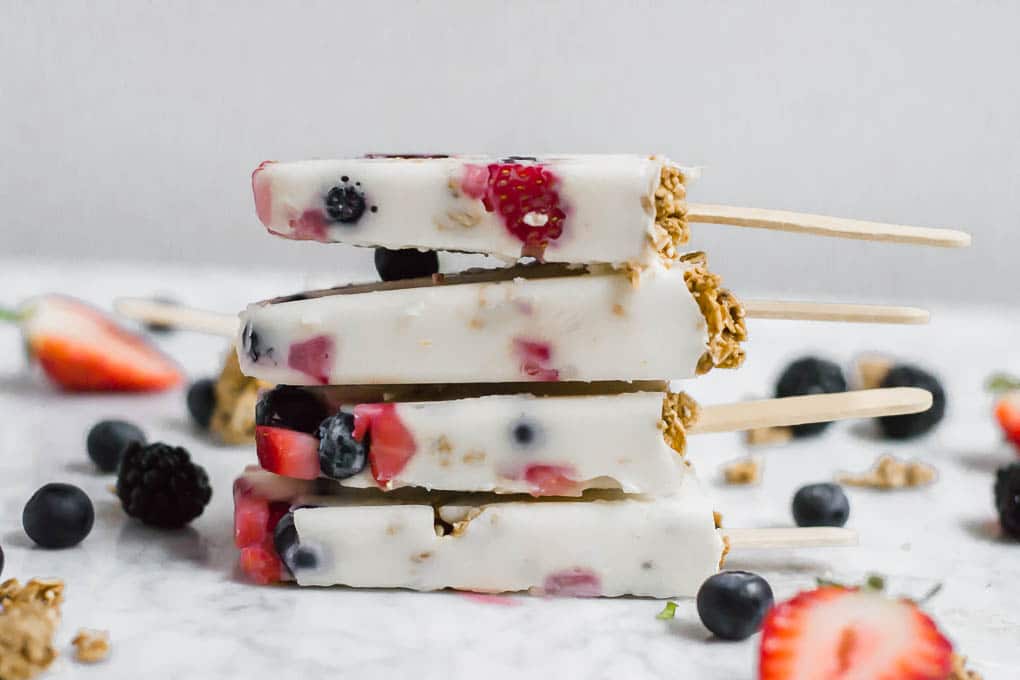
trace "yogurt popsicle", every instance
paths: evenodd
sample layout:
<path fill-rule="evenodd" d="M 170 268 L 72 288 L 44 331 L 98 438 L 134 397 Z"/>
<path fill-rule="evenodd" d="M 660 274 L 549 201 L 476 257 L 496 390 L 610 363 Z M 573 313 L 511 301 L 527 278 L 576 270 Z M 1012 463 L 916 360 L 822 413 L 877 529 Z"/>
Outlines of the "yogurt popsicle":
<path fill-rule="evenodd" d="M 479 156 L 387 157 L 264 163 L 253 172 L 252 183 L 258 217 L 272 233 L 289 238 L 375 247 L 464 251 L 490 254 L 511 262 L 525 255 L 551 262 L 628 264 L 632 266 L 677 259 L 677 247 L 687 241 L 685 171 L 663 157 L 634 155 L 564 155 L 538 158 Z"/>
<path fill-rule="evenodd" d="M 264 583 L 293 577 L 299 585 L 409 588 L 416 590 L 456 589 L 483 592 L 529 591 L 546 595 L 591 596 L 633 595 L 659 597 L 692 596 L 705 579 L 716 572 L 726 551 L 710 505 L 693 476 L 687 476 L 678 495 L 655 499 L 609 492 L 590 494 L 579 500 L 517 500 L 483 494 L 385 495 L 373 490 L 335 489 L 325 496 L 318 482 L 283 479 L 258 470 L 248 470 L 235 484 L 235 539 L 242 552 L 241 566 L 251 579 Z"/>
<path fill-rule="evenodd" d="M 696 255 L 668 269 L 656 266 L 645 270 L 635 287 L 625 274 L 605 267 L 582 271 L 556 266 L 500 270 L 528 274 L 508 280 L 484 280 L 493 273 L 448 277 L 443 285 L 354 286 L 253 304 L 243 313 L 238 348 L 243 372 L 268 382 L 291 385 L 545 381 L 657 380 L 690 378 L 716 367 L 738 367 L 745 356 L 740 344 L 746 337 L 743 309 Z"/>
<path fill-rule="evenodd" d="M 688 467 L 683 457 L 687 426 L 697 418 L 698 405 L 684 393 L 643 392 L 609 395 L 539 397 L 529 394 L 513 394 L 440 401 L 329 404 L 307 389 L 284 386 L 264 395 L 258 410 L 256 441 L 259 464 L 269 472 L 302 479 L 331 477 L 344 486 L 395 489 L 408 486 L 431 489 L 508 494 L 578 496 L 588 488 L 620 489 L 628 493 L 668 495 L 678 491 Z"/>

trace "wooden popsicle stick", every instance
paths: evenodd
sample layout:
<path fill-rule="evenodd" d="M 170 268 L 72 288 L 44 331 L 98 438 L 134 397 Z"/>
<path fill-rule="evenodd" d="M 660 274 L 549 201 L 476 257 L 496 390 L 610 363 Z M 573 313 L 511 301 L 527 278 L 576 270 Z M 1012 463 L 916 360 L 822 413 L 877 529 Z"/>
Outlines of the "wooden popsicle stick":
<path fill-rule="evenodd" d="M 856 546 L 859 541 L 858 533 L 854 530 L 840 527 L 783 527 L 781 528 L 755 528 L 733 529 L 725 528 L 720 530 L 733 550 L 754 549 L 784 549 L 814 547 L 829 547 Z"/>
<path fill-rule="evenodd" d="M 798 302 L 762 300 L 746 300 L 742 304 L 747 318 L 765 319 L 865 323 L 900 324 L 912 325 L 929 323 L 930 315 L 928 311 L 920 308 L 910 307 L 852 304 Z"/>
<path fill-rule="evenodd" d="M 688 429 L 688 434 L 700 434 L 746 430 L 767 427 L 788 426 L 853 418 L 864 418 L 915 413 L 928 410 L 934 401 L 931 393 L 921 388 L 907 387 L 896 387 L 852 391 L 829 394 L 819 394 L 707 406 L 701 408 L 698 418 Z"/>
<path fill-rule="evenodd" d="M 768 209 L 747 208 L 710 204 L 688 204 L 687 221 L 694 223 L 705 223 L 756 228 L 850 239 L 952 248 L 967 247 L 971 242 L 971 236 L 964 231 L 898 225 Z"/>
<path fill-rule="evenodd" d="M 238 316 L 195 309 L 173 304 L 138 298 L 117 298 L 113 304 L 114 310 L 121 316 L 148 323 L 158 323 L 181 329 L 233 338 L 237 333 L 239 323 Z"/>

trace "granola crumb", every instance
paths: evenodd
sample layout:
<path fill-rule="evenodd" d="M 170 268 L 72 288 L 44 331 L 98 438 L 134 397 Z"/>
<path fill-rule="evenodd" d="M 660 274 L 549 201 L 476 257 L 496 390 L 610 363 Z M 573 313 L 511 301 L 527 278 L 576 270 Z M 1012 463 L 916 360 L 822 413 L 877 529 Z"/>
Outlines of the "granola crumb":
<path fill-rule="evenodd" d="M 679 168 L 666 164 L 662 168 L 658 185 L 654 192 L 654 203 L 655 221 L 649 239 L 654 249 L 665 262 L 672 262 L 678 258 L 678 247 L 688 242 L 690 234 L 687 219 L 687 211 L 685 177 Z M 647 201 L 642 201 L 643 207 L 648 208 Z"/>
<path fill-rule="evenodd" d="M 983 680 L 983 676 L 975 671 L 966 668 L 967 657 L 956 653 L 954 653 L 951 658 L 952 665 L 950 674 L 946 680 Z"/>
<path fill-rule="evenodd" d="M 700 407 L 690 396 L 683 392 L 673 393 L 668 391 L 663 399 L 660 424 L 665 442 L 679 454 L 684 455 L 686 447 L 686 431 L 697 419 L 700 413 Z"/>
<path fill-rule="evenodd" d="M 220 375 L 215 384 L 215 406 L 210 423 L 210 432 L 220 441 L 227 444 L 240 444 L 254 441 L 255 424 L 254 414 L 260 391 L 272 385 L 244 375 L 241 371 L 236 352 L 230 351 Z"/>
<path fill-rule="evenodd" d="M 713 519 L 716 530 L 717 529 L 721 528 L 723 521 L 723 517 L 721 513 L 717 511 L 713 510 Z"/>
<path fill-rule="evenodd" d="M 871 469 L 861 474 L 842 473 L 838 478 L 839 482 L 846 485 L 885 489 L 895 489 L 923 486 L 933 483 L 937 476 L 937 471 L 932 465 L 919 461 L 911 461 L 898 459 L 891 455 L 886 454 L 879 457 Z"/>
<path fill-rule="evenodd" d="M 726 483 L 736 485 L 745 485 L 757 483 L 760 479 L 760 463 L 758 459 L 754 457 L 748 457 L 732 462 L 724 467 L 723 472 Z"/>
<path fill-rule="evenodd" d="M 108 656 L 110 649 L 109 632 L 98 630 L 81 629 L 72 641 L 75 648 L 75 657 L 77 661 L 84 663 L 96 663 L 103 660 Z"/>
<path fill-rule="evenodd" d="M 26 680 L 40 673 L 50 666 L 57 656 L 57 652 L 53 645 L 53 638 L 60 619 L 60 605 L 63 600 L 63 582 L 55 580 L 32 579 L 24 587 L 15 579 L 10 579 L 0 584 L 0 665 L 0 677 L 4 680 Z"/>
<path fill-rule="evenodd" d="M 884 379 L 895 363 L 891 358 L 876 354 L 870 354 L 859 357 L 854 364 L 855 386 L 859 389 L 872 389 L 880 387 Z"/>
<path fill-rule="evenodd" d="M 727 557 L 731 549 L 731 546 L 729 537 L 724 535 L 722 538 L 723 544 L 723 548 L 722 552 L 720 556 L 719 565 L 720 570 L 724 569 Z"/>
<path fill-rule="evenodd" d="M 789 442 L 793 436 L 792 428 L 788 427 L 764 427 L 760 428 L 756 428 L 745 431 L 744 437 L 746 445 L 751 446 L 759 446 L 783 444 Z"/>
<path fill-rule="evenodd" d="M 741 344 L 747 337 L 744 310 L 735 296 L 721 286 L 721 278 L 707 270 L 707 258 L 703 252 L 694 252 L 681 257 L 680 262 L 690 265 L 683 275 L 687 286 L 705 318 L 708 332 L 708 344 L 705 352 L 699 360 L 697 368 L 697 375 L 705 374 L 714 367 L 725 368 L 737 368 L 744 362 L 745 352 Z"/>

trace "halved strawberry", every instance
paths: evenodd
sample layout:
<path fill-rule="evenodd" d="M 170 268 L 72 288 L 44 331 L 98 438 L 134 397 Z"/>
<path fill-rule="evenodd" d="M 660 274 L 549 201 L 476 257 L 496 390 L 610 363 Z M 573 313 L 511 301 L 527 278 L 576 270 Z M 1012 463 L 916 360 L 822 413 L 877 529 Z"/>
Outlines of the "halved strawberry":
<path fill-rule="evenodd" d="M 1015 445 L 1020 453 L 1020 392 L 1014 391 L 1003 395 L 995 405 L 995 415 L 1007 439 Z"/>
<path fill-rule="evenodd" d="M 16 314 L 30 354 L 40 365 L 53 382 L 67 391 L 159 391 L 178 385 L 183 379 L 182 373 L 172 361 L 141 337 L 122 328 L 100 311 L 76 299 L 59 295 L 46 295 L 27 301 Z"/>
<path fill-rule="evenodd" d="M 397 415 L 395 405 L 391 403 L 381 404 L 358 404 L 354 410 L 355 423 L 353 435 L 358 441 L 362 441 L 367 433 L 370 437 L 369 462 L 374 479 L 381 485 L 385 485 L 400 473 L 416 451 L 416 444 L 413 436 Z"/>
<path fill-rule="evenodd" d="M 801 593 L 792 599 L 774 607 L 765 619 L 761 641 L 759 663 L 759 680 L 946 680 L 950 671 L 952 645 L 939 631 L 933 621 L 911 601 L 891 599 L 874 592 L 836 587 L 823 587 L 818 589 Z"/>
<path fill-rule="evenodd" d="M 319 441 L 316 436 L 288 429 L 268 426 L 257 426 L 255 434 L 257 454 L 261 467 L 270 472 L 287 477 L 310 480 L 320 476 L 320 468 L 318 451 Z"/>

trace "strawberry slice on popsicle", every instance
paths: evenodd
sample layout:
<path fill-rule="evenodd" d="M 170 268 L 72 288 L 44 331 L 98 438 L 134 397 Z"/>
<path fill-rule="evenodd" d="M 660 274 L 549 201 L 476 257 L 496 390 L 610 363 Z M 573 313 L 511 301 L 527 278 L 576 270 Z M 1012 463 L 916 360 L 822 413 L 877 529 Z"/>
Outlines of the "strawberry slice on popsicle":
<path fill-rule="evenodd" d="M 183 374 L 175 363 L 141 337 L 122 328 L 100 311 L 76 299 L 60 295 L 46 295 L 28 300 L 16 311 L 0 310 L 0 319 L 20 323 L 29 356 L 40 365 L 51 381 L 66 391 L 123 391 L 127 392 L 160 391 L 176 386 L 183 381 Z"/>

